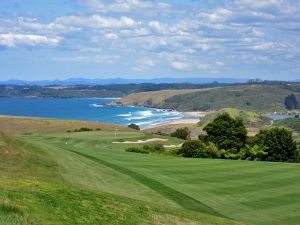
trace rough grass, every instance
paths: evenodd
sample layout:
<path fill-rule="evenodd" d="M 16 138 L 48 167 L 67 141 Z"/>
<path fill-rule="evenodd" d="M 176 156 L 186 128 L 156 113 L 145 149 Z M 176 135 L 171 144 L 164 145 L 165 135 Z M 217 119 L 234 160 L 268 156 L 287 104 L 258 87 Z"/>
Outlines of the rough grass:
<path fill-rule="evenodd" d="M 83 121 L 68 120 L 50 119 L 32 118 L 28 117 L 6 116 L 0 116 L 0 127 L 2 132 L 13 134 L 24 133 L 52 133 L 72 131 L 85 127 L 93 129 L 99 129 L 109 131 L 117 129 L 121 131 L 130 131 L 131 129 L 122 126 L 110 124 L 93 122 Z"/>
<path fill-rule="evenodd" d="M 4 137 L 0 138 L 2 145 L 19 151 L 23 150 L 25 155 L 36 155 L 32 167 L 22 166 L 19 171 L 24 171 L 24 176 L 10 176 L 16 172 L 8 169 L 5 173 L 0 169 L 0 196 L 4 196 L 10 205 L 22 209 L 23 215 L 11 212 L 4 213 L 0 211 L 6 220 L 12 222 L 7 224 L 14 224 L 14 218 L 29 224 L 238 224 L 232 220 L 250 224 L 275 224 L 282 225 L 297 224 L 300 219 L 300 197 L 299 193 L 300 183 L 300 165 L 296 164 L 200 159 L 189 159 L 165 156 L 143 155 L 125 152 L 125 148 L 136 145 L 112 144 L 115 139 L 112 132 L 101 131 L 95 132 L 29 135 L 20 138 Z M 135 140 L 148 138 L 152 135 L 138 132 L 120 132 L 118 138 Z M 15 161 L 24 155 L 17 155 L 2 162 L 2 166 L 9 165 L 9 161 Z M 170 139 L 166 144 L 175 144 L 178 139 Z M 38 149 L 24 147 L 24 141 L 28 142 L 27 146 L 34 146 Z M 50 175 L 45 171 L 50 168 L 54 169 Z M 45 164 L 45 170 L 40 167 Z M 34 172 L 38 167 L 39 173 Z"/>

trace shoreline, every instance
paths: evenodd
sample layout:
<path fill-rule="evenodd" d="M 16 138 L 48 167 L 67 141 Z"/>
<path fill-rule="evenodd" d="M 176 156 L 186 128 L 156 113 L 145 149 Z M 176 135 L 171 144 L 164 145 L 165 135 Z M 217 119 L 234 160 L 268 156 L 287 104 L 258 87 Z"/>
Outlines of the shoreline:
<path fill-rule="evenodd" d="M 141 132 L 142 131 L 150 129 L 153 129 L 166 126 L 175 125 L 195 125 L 201 120 L 199 119 L 177 119 L 179 120 L 175 120 L 162 123 L 156 125 L 152 125 L 141 128 Z"/>

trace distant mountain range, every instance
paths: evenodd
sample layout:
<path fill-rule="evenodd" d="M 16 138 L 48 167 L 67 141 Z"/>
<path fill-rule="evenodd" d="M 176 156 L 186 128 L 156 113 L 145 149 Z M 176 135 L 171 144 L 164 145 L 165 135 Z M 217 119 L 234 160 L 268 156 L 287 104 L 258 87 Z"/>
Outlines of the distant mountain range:
<path fill-rule="evenodd" d="M 100 85 L 115 84 L 146 83 L 156 83 L 154 84 L 163 83 L 186 83 L 203 84 L 216 82 L 221 83 L 243 83 L 247 82 L 247 79 L 223 78 L 164 78 L 142 79 L 125 79 L 121 78 L 103 79 L 96 79 L 74 78 L 70 78 L 63 80 L 39 80 L 35 81 L 19 80 L 15 80 L 13 79 L 5 81 L 0 81 L 0 84 L 13 85 Z"/>
<path fill-rule="evenodd" d="M 63 80 L 39 80 L 35 81 L 19 80 L 15 80 L 13 79 L 5 81 L 0 81 L 0 84 L 4 85 L 98 85 L 119 84 L 123 84 L 138 83 L 136 84 L 145 83 L 152 83 L 156 84 L 163 83 L 184 83 L 203 84 L 207 84 L 215 82 L 226 84 L 237 83 L 246 83 L 249 79 L 226 78 L 164 78 L 142 79 L 126 79 L 122 78 L 102 79 L 96 79 L 74 78 L 70 78 Z M 294 80 L 289 82 L 300 82 L 299 78 L 298 80 Z"/>

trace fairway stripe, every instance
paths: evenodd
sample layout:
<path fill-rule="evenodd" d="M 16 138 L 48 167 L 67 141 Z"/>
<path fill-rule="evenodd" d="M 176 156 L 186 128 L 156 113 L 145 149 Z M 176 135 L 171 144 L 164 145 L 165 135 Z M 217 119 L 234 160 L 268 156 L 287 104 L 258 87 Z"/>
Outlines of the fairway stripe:
<path fill-rule="evenodd" d="M 72 150 L 67 149 L 67 150 L 87 158 L 94 161 L 102 164 L 119 172 L 127 175 L 144 185 L 159 193 L 169 199 L 175 202 L 184 208 L 188 210 L 205 213 L 211 214 L 212 215 L 230 219 L 230 218 L 221 214 L 205 204 L 185 194 L 167 186 L 153 179 L 147 177 L 143 175 L 120 166 L 116 165 L 95 157 L 79 152 Z"/>

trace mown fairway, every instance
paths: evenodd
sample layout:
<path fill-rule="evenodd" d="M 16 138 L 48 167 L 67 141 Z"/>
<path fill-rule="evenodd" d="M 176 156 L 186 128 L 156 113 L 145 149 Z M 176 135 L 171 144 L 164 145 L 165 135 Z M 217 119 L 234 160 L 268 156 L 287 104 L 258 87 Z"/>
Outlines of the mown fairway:
<path fill-rule="evenodd" d="M 94 132 L 28 135 L 17 141 L 9 137 L 2 136 L 1 148 L 4 168 L 1 167 L 1 177 L 0 192 L 3 196 L 0 201 L 0 223 L 9 224 L 15 224 L 11 221 L 20 221 L 24 224 L 159 224 L 234 224 L 233 220 L 245 224 L 299 224 L 300 218 L 300 164 L 295 164 L 199 159 L 187 159 L 168 156 L 146 155 L 125 152 L 126 144 L 112 144 L 114 133 L 110 131 L 99 131 Z M 135 140 L 156 137 L 155 135 L 132 132 L 119 132 L 116 139 Z M 179 139 L 169 139 L 168 144 L 179 144 Z M 18 151 L 7 149 L 19 149 Z"/>

